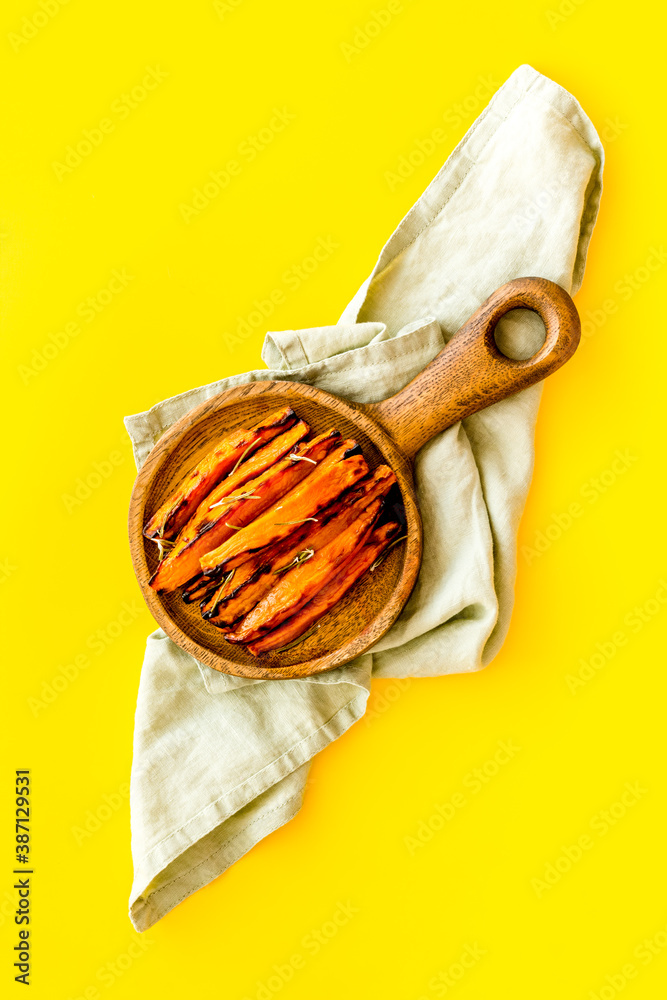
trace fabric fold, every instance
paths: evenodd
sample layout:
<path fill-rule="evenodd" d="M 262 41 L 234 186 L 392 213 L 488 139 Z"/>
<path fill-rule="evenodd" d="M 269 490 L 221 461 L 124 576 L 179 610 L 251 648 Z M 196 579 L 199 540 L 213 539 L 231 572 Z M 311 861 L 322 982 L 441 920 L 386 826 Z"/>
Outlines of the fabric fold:
<path fill-rule="evenodd" d="M 129 915 L 138 931 L 149 927 L 183 899 L 218 876 L 252 846 L 298 812 L 311 758 L 364 715 L 371 677 L 430 676 L 481 669 L 499 651 L 510 623 L 516 565 L 516 534 L 532 474 L 534 429 L 541 389 L 536 386 L 491 407 L 436 436 L 416 456 L 415 473 L 426 544 L 416 587 L 395 625 L 371 651 L 341 669 L 301 681 L 254 681 L 215 673 L 175 646 L 160 630 L 149 637 L 138 696 L 131 791 L 132 843 L 135 875 Z M 197 404 L 232 386 L 263 379 L 307 382 L 356 402 L 371 403 L 393 395 L 416 376 L 493 289 L 523 274 L 547 277 L 573 293 L 579 287 L 600 198 L 603 151 L 593 126 L 572 95 L 528 66 L 521 66 L 500 89 L 383 247 L 375 267 L 334 326 L 267 333 L 262 356 L 269 368 L 221 379 L 167 400 L 125 420 L 139 467 L 164 431 Z M 499 323 L 497 341 L 510 356 L 531 356 L 544 332 L 536 315 L 516 310 Z"/>

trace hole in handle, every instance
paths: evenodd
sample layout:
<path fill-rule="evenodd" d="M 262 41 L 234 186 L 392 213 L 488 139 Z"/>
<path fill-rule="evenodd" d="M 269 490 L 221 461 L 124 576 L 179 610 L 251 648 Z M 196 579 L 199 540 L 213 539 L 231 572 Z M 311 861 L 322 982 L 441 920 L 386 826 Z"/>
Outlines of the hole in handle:
<path fill-rule="evenodd" d="M 493 331 L 493 335 L 497 348 L 503 356 L 511 360 L 528 360 L 538 353 L 546 341 L 546 327 L 538 313 L 526 308 L 514 308 L 500 317 Z"/>

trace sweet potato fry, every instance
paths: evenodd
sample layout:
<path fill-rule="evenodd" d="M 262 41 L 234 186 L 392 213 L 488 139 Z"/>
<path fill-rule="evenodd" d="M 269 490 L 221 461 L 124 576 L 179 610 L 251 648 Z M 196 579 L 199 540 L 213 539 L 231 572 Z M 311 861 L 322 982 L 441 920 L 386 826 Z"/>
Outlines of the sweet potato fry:
<path fill-rule="evenodd" d="M 233 497 L 252 496 L 251 484 L 259 482 L 257 477 L 267 472 L 309 432 L 309 425 L 299 420 L 294 426 L 257 451 L 230 474 L 201 502 L 196 511 L 180 532 L 173 546 L 161 562 L 151 584 L 154 589 L 172 590 L 188 581 L 200 572 L 199 558 L 233 534 L 233 529 L 225 527 L 225 522 L 230 519 L 231 511 L 239 508 Z M 250 481 L 250 485 L 244 490 L 240 489 Z"/>
<path fill-rule="evenodd" d="M 255 656 L 290 645 L 307 631 L 343 597 L 381 554 L 400 529 L 397 522 L 389 522 L 376 529 L 365 544 L 359 545 L 340 567 L 333 577 L 300 611 L 282 623 L 279 627 L 247 646 L 248 650 Z"/>
<path fill-rule="evenodd" d="M 188 524 L 179 537 L 174 548 L 160 564 L 149 585 L 155 590 L 172 591 L 186 583 L 200 572 L 200 558 L 232 536 L 241 528 L 253 521 L 305 478 L 311 475 L 318 465 L 335 446 L 337 439 L 331 432 L 299 446 L 289 455 L 274 463 L 259 476 L 251 480 L 226 498 L 222 508 L 209 511 L 211 518 L 207 523 L 208 527 L 193 536 Z M 298 459 L 305 458 L 309 461 L 294 460 L 294 454 Z"/>
<path fill-rule="evenodd" d="M 209 492 L 233 469 L 238 462 L 298 421 L 294 411 L 288 406 L 270 414 L 253 427 L 234 430 L 219 441 L 183 480 L 176 491 L 160 507 L 145 527 L 143 533 L 146 538 L 173 539 Z"/>
<path fill-rule="evenodd" d="M 181 595 L 183 600 L 186 604 L 194 603 L 205 599 L 213 593 L 219 586 L 219 579 L 200 574 L 191 580 L 183 590 Z"/>
<path fill-rule="evenodd" d="M 294 426 L 279 435 L 258 450 L 235 470 L 223 479 L 201 503 L 179 535 L 178 542 L 183 538 L 193 538 L 208 530 L 210 523 L 216 521 L 218 508 L 226 506 L 222 501 L 242 486 L 263 473 L 293 449 L 298 454 L 296 447 L 309 433 L 311 427 L 304 421 L 299 419 Z"/>
<path fill-rule="evenodd" d="M 199 558 L 206 552 L 220 544 L 223 539 L 233 534 L 233 529 L 224 528 L 224 523 L 229 517 L 233 501 L 225 502 L 231 495 L 240 492 L 251 493 L 250 488 L 241 492 L 240 487 L 267 470 L 279 459 L 294 448 L 309 430 L 309 425 L 300 420 L 294 427 L 257 451 L 253 456 L 241 464 L 238 469 L 224 479 L 202 502 L 179 534 L 174 545 L 161 562 L 151 581 L 153 589 L 162 589 L 162 580 L 167 581 L 163 589 L 174 590 L 181 584 L 170 582 L 180 579 L 182 583 L 199 581 L 192 591 L 188 588 L 182 595 L 187 604 L 203 598 L 218 586 L 218 580 L 205 578 L 199 567 Z"/>
<path fill-rule="evenodd" d="M 368 537 L 383 504 L 382 498 L 378 498 L 368 505 L 352 524 L 315 553 L 313 557 L 285 575 L 280 581 L 232 631 L 226 634 L 227 641 L 242 643 L 254 642 L 267 632 L 278 627 L 284 620 L 295 614 L 314 597 L 317 592 L 328 583 L 354 549 Z"/>
<path fill-rule="evenodd" d="M 278 581 L 277 571 L 296 559 L 299 552 L 304 550 L 304 539 L 308 528 L 313 526 L 309 523 L 278 545 L 270 546 L 255 558 L 249 560 L 235 570 L 231 586 L 227 588 L 220 587 L 213 596 L 201 606 L 202 616 L 217 627 L 224 628 L 232 625 L 251 610 L 259 601 Z"/>
<path fill-rule="evenodd" d="M 227 572 L 241 565 L 253 556 L 255 552 L 288 536 L 295 526 L 311 519 L 316 520 L 316 515 L 345 490 L 367 474 L 368 467 L 355 442 L 346 441 L 332 452 L 314 469 L 305 482 L 299 484 L 250 524 L 200 560 L 201 571 L 209 574 Z"/>
<path fill-rule="evenodd" d="M 262 550 L 240 567 L 229 588 L 221 588 L 217 599 L 210 599 L 202 609 L 203 617 L 218 627 L 230 626 L 247 613 L 279 582 L 279 574 L 283 572 L 303 554 L 308 553 L 300 562 L 310 557 L 354 521 L 368 504 L 379 496 L 385 496 L 397 479 L 388 466 L 379 466 L 373 474 L 360 481 L 322 513 L 318 522 L 309 522 L 277 545 Z"/>
<path fill-rule="evenodd" d="M 215 610 L 219 603 L 223 598 L 226 592 L 230 590 L 234 586 L 233 579 L 237 572 L 233 570 L 223 577 L 222 583 L 217 585 L 214 591 L 207 596 L 201 603 L 200 608 L 203 618 L 206 614 Z"/>
<path fill-rule="evenodd" d="M 226 601 L 232 599 L 241 592 L 245 592 L 246 587 L 258 573 L 257 569 L 250 561 L 222 576 L 222 583 L 218 580 L 213 591 L 209 591 L 205 600 L 199 605 L 202 616 L 207 620 L 212 616 L 217 615 L 217 609 L 222 607 Z M 220 620 L 220 625 L 226 624 Z"/>

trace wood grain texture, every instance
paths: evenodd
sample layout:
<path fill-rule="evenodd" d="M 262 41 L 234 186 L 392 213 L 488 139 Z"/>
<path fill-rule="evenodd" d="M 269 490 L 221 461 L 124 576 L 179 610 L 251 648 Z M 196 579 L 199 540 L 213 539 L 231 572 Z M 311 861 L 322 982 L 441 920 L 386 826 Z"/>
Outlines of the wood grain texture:
<path fill-rule="evenodd" d="M 411 466 L 375 422 L 358 407 L 314 387 L 294 382 L 253 382 L 224 392 L 200 405 L 170 428 L 155 446 L 138 475 L 131 500 L 129 523 L 130 547 L 135 570 L 145 601 L 159 625 L 177 644 L 210 667 L 239 676 L 278 679 L 305 676 L 338 667 L 374 644 L 396 619 L 415 582 L 421 558 L 421 524 L 414 492 Z M 329 614 L 319 630 L 302 643 L 281 654 L 265 654 L 259 661 L 241 647 L 227 644 L 219 630 L 201 618 L 198 605 L 186 605 L 178 594 L 157 594 L 147 584 L 158 562 L 157 545 L 141 535 L 144 524 L 216 437 L 251 419 L 255 420 L 287 403 L 319 434 L 336 426 L 344 437 L 354 437 L 360 443 L 371 470 L 384 462 L 395 471 L 404 502 L 409 526 L 407 542 L 396 546 L 373 574 L 367 574 Z"/>
<path fill-rule="evenodd" d="M 428 440 L 456 422 L 541 380 L 558 369 L 574 352 L 580 340 L 580 324 L 577 310 L 570 296 L 558 285 L 546 279 L 527 277 L 510 282 L 498 289 L 451 339 L 441 353 L 400 392 L 387 400 L 367 408 L 367 412 L 383 426 L 407 456 L 413 457 Z M 540 314 L 546 329 L 545 342 L 535 355 L 525 360 L 511 359 L 502 354 L 495 343 L 494 330 L 498 321 L 506 312 L 518 308 L 525 308 Z"/>
<path fill-rule="evenodd" d="M 129 532 L 132 561 L 145 601 L 159 625 L 182 648 L 213 669 L 244 677 L 270 679 L 300 678 L 338 667 L 373 646 L 392 625 L 408 598 L 418 575 L 422 550 L 422 531 L 410 460 L 426 441 L 458 420 L 532 384 L 559 368 L 575 350 L 579 339 L 579 320 L 572 300 L 559 286 L 540 278 L 522 278 L 497 290 L 453 338 L 435 360 L 401 392 L 382 403 L 367 406 L 351 403 L 309 385 L 285 381 L 250 382 L 212 397 L 175 423 L 156 444 L 137 476 L 130 503 Z M 179 594 L 158 594 L 147 585 L 158 563 L 157 545 L 141 535 L 145 523 L 217 437 L 287 404 L 319 434 L 335 427 L 346 437 L 356 437 L 372 470 L 384 462 L 395 472 L 405 507 L 407 530 L 406 543 L 395 546 L 374 573 L 366 573 L 349 593 L 326 615 L 317 631 L 285 653 L 267 653 L 258 660 L 241 647 L 228 644 L 217 628 L 202 619 L 198 605 L 186 605 Z M 521 362 L 508 359 L 499 352 L 492 337 L 496 321 L 506 312 L 520 306 L 539 312 L 547 329 L 546 342 L 533 358 Z"/>

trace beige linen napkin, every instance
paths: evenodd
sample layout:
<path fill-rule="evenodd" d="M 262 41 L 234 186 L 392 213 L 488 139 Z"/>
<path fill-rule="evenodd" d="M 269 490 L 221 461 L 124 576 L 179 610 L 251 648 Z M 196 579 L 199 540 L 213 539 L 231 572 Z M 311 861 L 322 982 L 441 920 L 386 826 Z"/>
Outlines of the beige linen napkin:
<path fill-rule="evenodd" d="M 371 652 L 328 674 L 299 681 L 251 681 L 220 674 L 198 663 L 158 630 L 148 638 L 138 697 L 131 790 L 132 844 L 135 874 L 129 915 L 137 930 L 147 929 L 183 899 L 219 875 L 266 835 L 289 820 L 299 810 L 310 759 L 364 715 L 371 677 L 428 676 L 481 669 L 497 653 L 507 632 L 513 602 L 516 532 L 532 473 L 534 427 L 541 387 L 536 386 L 465 420 L 436 437 L 417 454 L 416 473 L 425 540 L 423 563 L 415 590 L 397 622 Z M 525 274 L 549 278 L 574 293 L 579 287 L 600 197 L 603 150 L 593 126 L 572 96 L 528 66 L 519 67 L 502 87 L 387 242 L 375 268 L 335 326 L 267 334 L 262 357 L 269 368 L 223 379 L 167 400 L 125 421 L 139 467 L 160 435 L 178 418 L 212 395 L 243 382 L 275 378 L 305 381 L 360 403 L 376 402 L 399 390 L 421 370 L 490 293 L 506 281 Z M 529 356 L 540 343 L 543 328 L 533 314 L 518 311 L 502 320 L 502 343 L 513 356 Z"/>

